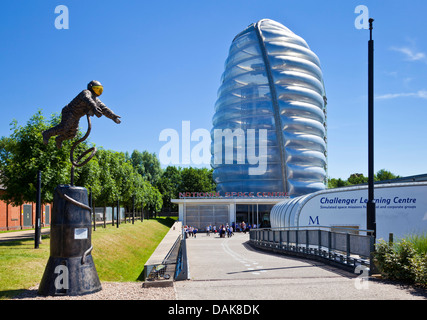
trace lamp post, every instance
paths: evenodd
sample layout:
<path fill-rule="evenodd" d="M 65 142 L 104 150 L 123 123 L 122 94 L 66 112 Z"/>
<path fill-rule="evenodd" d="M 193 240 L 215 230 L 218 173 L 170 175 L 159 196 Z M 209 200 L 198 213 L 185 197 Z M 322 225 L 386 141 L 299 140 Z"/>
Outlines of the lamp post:
<path fill-rule="evenodd" d="M 39 244 L 41 243 L 41 172 L 39 169 L 37 176 L 37 182 L 36 203 L 36 209 L 35 228 L 35 249 L 39 248 Z"/>
<path fill-rule="evenodd" d="M 120 208 L 119 197 L 117 200 L 117 210 L 116 223 L 116 227 L 119 228 L 120 220 Z"/>
<path fill-rule="evenodd" d="M 375 241 L 376 233 L 376 209 L 374 197 L 374 42 L 372 38 L 373 23 L 374 19 L 370 18 L 369 21 L 370 39 L 368 43 L 368 69 L 369 67 L 368 74 L 368 123 L 368 159 L 369 157 L 368 166 L 368 192 L 367 215 L 367 230 L 373 230 L 373 236 Z"/>
<path fill-rule="evenodd" d="M 135 216 L 135 195 L 133 195 L 132 200 L 132 224 L 134 224 Z"/>
<path fill-rule="evenodd" d="M 90 188 L 89 193 L 89 206 L 90 206 L 92 210 L 93 222 L 93 230 L 96 231 L 96 216 L 95 211 L 93 207 L 93 198 L 92 191 Z"/>

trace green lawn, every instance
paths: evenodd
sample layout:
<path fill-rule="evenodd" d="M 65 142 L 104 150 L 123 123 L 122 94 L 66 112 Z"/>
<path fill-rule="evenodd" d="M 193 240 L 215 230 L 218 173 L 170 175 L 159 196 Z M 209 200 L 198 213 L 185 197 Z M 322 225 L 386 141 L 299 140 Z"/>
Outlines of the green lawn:
<path fill-rule="evenodd" d="M 106 229 L 99 226 L 92 234 L 92 244 L 94 248 L 92 254 L 99 277 L 101 281 L 139 281 L 144 265 L 160 242 L 169 230 L 175 220 L 170 218 L 158 218 L 136 222 L 134 224 L 122 222 L 118 228 L 108 225 Z M 20 290 L 26 289 L 39 283 L 43 275 L 49 255 L 50 240 L 48 236 L 44 236 L 38 250 L 34 248 L 34 239 L 0 243 L 0 299 L 6 299 L 18 294 Z"/>

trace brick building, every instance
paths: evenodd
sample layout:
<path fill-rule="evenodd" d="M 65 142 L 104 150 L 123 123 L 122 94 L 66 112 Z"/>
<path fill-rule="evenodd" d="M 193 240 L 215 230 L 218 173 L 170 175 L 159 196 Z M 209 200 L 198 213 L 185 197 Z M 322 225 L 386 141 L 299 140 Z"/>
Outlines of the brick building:
<path fill-rule="evenodd" d="M 25 203 L 19 206 L 14 206 L 6 202 L 7 201 L 0 200 L 0 230 L 13 230 L 30 229 L 35 227 L 36 205 L 35 203 Z M 41 205 L 41 225 L 42 227 L 50 225 L 51 212 L 52 204 Z M 0 185 L 0 195 L 4 193 L 4 187 Z"/>

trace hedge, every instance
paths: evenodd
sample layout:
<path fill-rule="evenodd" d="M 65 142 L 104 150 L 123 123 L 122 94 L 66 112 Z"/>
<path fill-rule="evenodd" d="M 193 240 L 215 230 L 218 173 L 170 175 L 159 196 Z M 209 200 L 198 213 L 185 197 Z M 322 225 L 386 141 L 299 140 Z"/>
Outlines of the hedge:
<path fill-rule="evenodd" d="M 384 278 L 397 281 L 401 281 L 417 285 L 418 286 L 427 287 L 427 252 L 425 252 L 425 244 L 427 241 L 427 237 L 423 236 L 421 237 L 410 237 L 394 242 L 388 242 L 381 240 L 377 243 L 374 255 L 377 267 Z"/>

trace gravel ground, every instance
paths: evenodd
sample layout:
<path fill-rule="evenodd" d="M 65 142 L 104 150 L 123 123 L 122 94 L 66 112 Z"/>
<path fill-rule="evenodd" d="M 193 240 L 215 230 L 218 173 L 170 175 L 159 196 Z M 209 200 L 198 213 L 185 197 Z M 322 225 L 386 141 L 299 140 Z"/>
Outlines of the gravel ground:
<path fill-rule="evenodd" d="M 154 287 L 150 287 L 146 288 L 142 287 L 142 282 L 102 282 L 102 290 L 92 294 L 77 296 L 47 296 L 47 297 L 38 295 L 37 292 L 38 286 L 32 287 L 13 298 L 12 300 L 175 300 L 176 298 L 174 287 L 166 287 L 162 288 Z"/>

